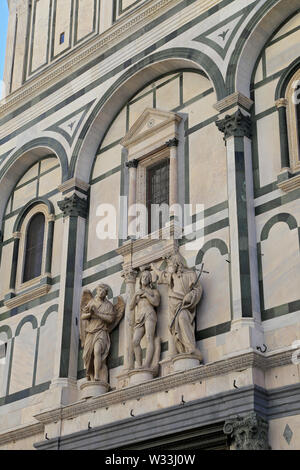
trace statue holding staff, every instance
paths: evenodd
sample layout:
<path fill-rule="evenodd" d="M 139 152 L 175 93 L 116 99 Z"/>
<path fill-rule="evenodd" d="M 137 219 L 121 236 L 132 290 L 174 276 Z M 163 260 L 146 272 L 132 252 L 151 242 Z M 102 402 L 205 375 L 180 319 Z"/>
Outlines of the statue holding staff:
<path fill-rule="evenodd" d="M 153 264 L 152 268 L 158 277 L 158 282 L 167 284 L 169 288 L 168 296 L 169 300 L 169 328 L 178 354 L 190 354 L 196 356 L 201 362 L 202 358 L 201 352 L 197 349 L 195 337 L 195 323 L 196 307 L 200 300 L 202 295 L 202 287 L 200 283 L 199 278 L 194 270 L 185 267 L 185 260 L 178 252 L 167 258 L 168 270 L 159 271 Z"/>

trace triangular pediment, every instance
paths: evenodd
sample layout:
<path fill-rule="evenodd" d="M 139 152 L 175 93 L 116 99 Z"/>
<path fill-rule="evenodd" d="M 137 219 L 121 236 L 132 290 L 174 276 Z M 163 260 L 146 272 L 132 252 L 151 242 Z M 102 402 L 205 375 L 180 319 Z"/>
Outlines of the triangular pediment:
<path fill-rule="evenodd" d="M 141 139 L 145 139 L 153 134 L 163 127 L 169 124 L 176 122 L 180 122 L 181 117 L 175 113 L 152 108 L 146 108 L 141 115 L 137 120 L 132 126 L 120 143 L 125 147 Z"/>

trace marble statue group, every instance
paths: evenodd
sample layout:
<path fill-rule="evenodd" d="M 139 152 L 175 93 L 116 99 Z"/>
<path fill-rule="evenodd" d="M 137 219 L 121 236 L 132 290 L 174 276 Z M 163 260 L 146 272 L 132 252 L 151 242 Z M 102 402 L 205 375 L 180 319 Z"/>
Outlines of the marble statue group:
<path fill-rule="evenodd" d="M 132 312 L 131 319 L 128 323 L 131 341 L 131 367 L 128 373 L 148 372 L 148 380 L 158 375 L 161 352 L 161 339 L 158 334 L 158 323 L 161 315 L 167 315 L 167 320 L 169 335 L 169 348 L 173 356 L 191 357 L 197 360 L 199 365 L 202 361 L 202 355 L 196 345 L 195 330 L 195 324 L 196 308 L 202 296 L 202 287 L 196 270 L 187 268 L 184 259 L 178 251 L 166 257 L 160 266 L 154 263 L 137 268 L 133 291 L 127 300 L 128 307 L 121 296 L 117 297 L 115 305 L 108 299 L 109 287 L 105 284 L 99 284 L 94 295 L 87 288 L 83 292 L 81 302 L 80 331 L 81 342 L 83 349 L 83 359 L 86 372 L 87 382 L 108 384 L 109 380 L 108 368 L 106 362 L 111 346 L 110 334 L 118 325 L 124 316 L 125 308 Z M 164 303 L 168 305 L 167 312 L 160 309 L 163 294 L 165 296 Z M 168 287 L 160 292 L 159 287 L 162 283 Z"/>

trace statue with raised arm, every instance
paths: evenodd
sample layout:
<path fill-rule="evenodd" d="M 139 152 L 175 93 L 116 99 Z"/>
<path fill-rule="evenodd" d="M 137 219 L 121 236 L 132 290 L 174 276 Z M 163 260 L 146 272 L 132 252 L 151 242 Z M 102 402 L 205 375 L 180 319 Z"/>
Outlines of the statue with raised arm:
<path fill-rule="evenodd" d="M 160 339 L 155 337 L 155 333 L 157 321 L 157 316 L 156 309 L 160 303 L 160 295 L 157 289 L 153 288 L 151 272 L 148 270 L 143 270 L 139 279 L 140 287 L 134 294 L 131 300 L 130 307 L 131 311 L 135 309 L 135 315 L 133 339 L 134 354 L 137 366 L 137 368 L 149 369 L 153 369 L 158 366 L 160 350 Z M 145 360 L 143 365 L 142 358 L 141 339 L 146 336 L 147 343 Z"/>
<path fill-rule="evenodd" d="M 174 343 L 176 350 L 178 354 L 190 354 L 197 357 L 201 361 L 203 356 L 196 346 L 195 333 L 195 321 L 196 307 L 200 300 L 202 295 L 202 287 L 199 281 L 199 277 L 193 269 L 189 269 L 185 267 L 185 260 L 178 252 L 167 258 L 168 269 L 161 271 L 152 264 L 152 268 L 158 277 L 158 282 L 168 284 L 169 288 L 168 296 L 169 308 L 169 327 Z"/>
<path fill-rule="evenodd" d="M 80 337 L 83 350 L 83 359 L 86 372 L 87 380 L 95 382 L 100 381 L 106 383 L 108 382 L 108 372 L 106 363 L 106 359 L 109 353 L 110 347 L 110 334 L 114 328 L 118 325 L 124 313 L 125 308 L 125 304 L 122 297 L 118 297 L 118 303 L 114 306 L 107 298 L 109 286 L 101 283 L 97 288 L 95 298 L 89 289 L 83 291 L 81 302 L 80 333 Z"/>

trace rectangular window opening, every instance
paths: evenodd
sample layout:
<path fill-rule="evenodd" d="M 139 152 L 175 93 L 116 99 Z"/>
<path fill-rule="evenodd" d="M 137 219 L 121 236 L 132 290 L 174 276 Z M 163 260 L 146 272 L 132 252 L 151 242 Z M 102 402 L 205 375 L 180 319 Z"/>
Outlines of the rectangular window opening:
<path fill-rule="evenodd" d="M 65 40 L 65 32 L 62 32 L 60 35 L 60 44 L 63 44 Z"/>
<path fill-rule="evenodd" d="M 169 211 L 162 210 L 156 214 L 156 210 L 158 210 L 159 206 L 162 208 L 169 205 L 169 159 L 165 157 L 165 159 L 147 170 L 147 200 L 148 222 L 148 234 L 164 227 L 169 218 Z"/>

